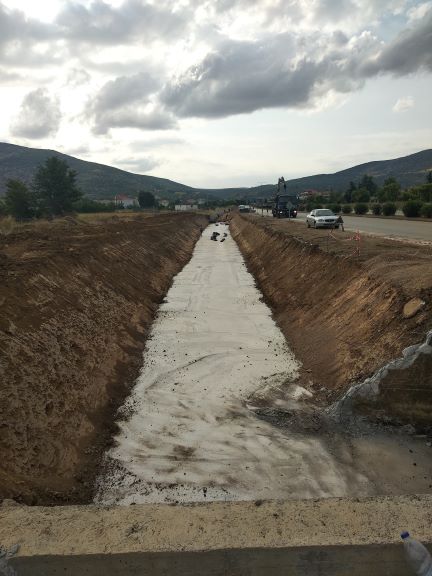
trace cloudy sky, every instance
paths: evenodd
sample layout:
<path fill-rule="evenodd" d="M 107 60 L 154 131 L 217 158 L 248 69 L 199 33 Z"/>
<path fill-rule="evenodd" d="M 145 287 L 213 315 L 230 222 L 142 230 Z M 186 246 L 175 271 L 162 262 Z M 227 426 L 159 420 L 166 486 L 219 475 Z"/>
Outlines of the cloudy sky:
<path fill-rule="evenodd" d="M 432 147 L 432 1 L 400 0 L 119 0 L 0 0 L 0 141 L 41 148 L 52 148 L 83 159 L 109 164 L 127 170 L 170 178 L 191 185 L 210 187 L 272 183 L 282 174 L 287 178 L 334 171 L 366 161 L 396 157 Z"/>

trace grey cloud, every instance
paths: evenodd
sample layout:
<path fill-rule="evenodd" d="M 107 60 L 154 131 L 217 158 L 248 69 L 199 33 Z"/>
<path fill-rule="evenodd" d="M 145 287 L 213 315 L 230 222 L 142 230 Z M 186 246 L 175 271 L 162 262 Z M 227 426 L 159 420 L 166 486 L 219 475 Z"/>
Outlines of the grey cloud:
<path fill-rule="evenodd" d="M 319 21 L 325 21 L 338 22 L 341 20 L 346 19 L 348 14 L 353 14 L 358 8 L 352 0 L 321 0 L 317 4 L 315 14 L 315 19 Z"/>
<path fill-rule="evenodd" d="M 95 0 L 88 8 L 76 2 L 69 2 L 57 18 L 56 23 L 62 30 L 65 37 L 83 42 L 105 44 L 109 45 L 129 42 L 135 39 L 140 39 L 145 42 L 176 37 L 182 34 L 189 21 L 187 11 L 175 12 L 168 5 L 152 4 L 138 0 L 127 0 L 118 7 L 113 7 L 101 0 Z"/>
<path fill-rule="evenodd" d="M 160 87 L 160 81 L 147 71 L 130 76 L 120 77 L 105 84 L 98 93 L 89 103 L 85 114 L 87 118 L 92 120 L 94 124 L 94 132 L 102 134 L 108 132 L 110 128 L 123 127 L 131 127 L 152 130 L 165 130 L 175 126 L 175 121 L 171 114 L 160 108 L 149 112 L 146 108 L 151 102 L 151 97 Z"/>
<path fill-rule="evenodd" d="M 213 0 L 206 5 L 213 7 L 216 14 L 228 14 L 237 12 L 240 16 L 243 9 L 260 15 L 263 23 L 272 25 L 280 23 L 281 30 L 287 30 L 287 26 L 296 30 L 299 22 L 308 21 L 309 25 L 319 26 L 324 25 L 343 25 L 352 29 L 358 29 L 364 26 L 371 27 L 390 14 L 403 12 L 403 6 L 407 11 L 407 0 L 268 0 L 264 2 L 260 0 Z M 194 6 L 198 6 L 203 3 L 199 0 L 194 0 Z"/>
<path fill-rule="evenodd" d="M 44 40 L 53 36 L 52 27 L 36 20 L 27 18 L 23 12 L 19 10 L 11 10 L 0 3 L 0 44 L 3 45 L 11 40 L 15 41 L 20 38 L 35 40 Z"/>
<path fill-rule="evenodd" d="M 180 116 L 219 117 L 248 112 L 264 108 L 285 106 L 303 107 L 309 104 L 315 95 L 343 76 L 344 60 L 339 47 L 340 38 L 333 39 L 329 37 L 326 44 L 327 53 L 324 57 L 318 36 L 306 38 L 295 38 L 287 33 L 266 41 L 256 42 L 230 42 L 221 47 L 219 53 L 207 56 L 200 66 L 193 68 L 177 82 L 167 86 L 162 93 L 162 102 Z M 344 91 L 352 88 L 352 81 L 344 83 L 339 82 L 339 89 Z M 313 50 L 307 47 L 312 44 Z"/>
<path fill-rule="evenodd" d="M 16 66 L 25 66 L 36 65 L 40 66 L 57 61 L 59 59 L 49 50 L 46 54 L 36 53 L 32 50 L 35 42 L 48 42 L 56 37 L 55 31 L 51 25 L 39 22 L 36 20 L 27 18 L 24 13 L 18 10 L 11 10 L 7 8 L 0 3 L 0 57 L 3 64 L 12 64 Z"/>
<path fill-rule="evenodd" d="M 179 145 L 183 146 L 187 143 L 185 139 L 178 137 L 172 136 L 168 137 L 149 138 L 142 140 L 135 140 L 128 143 L 128 147 L 132 150 L 143 150 L 154 149 L 167 146 L 174 146 Z"/>
<path fill-rule="evenodd" d="M 94 126 L 94 132 L 97 134 L 106 134 L 112 128 L 134 128 L 146 130 L 164 130 L 171 129 L 176 127 L 176 120 L 171 114 L 164 111 L 154 111 L 148 112 L 134 108 L 126 108 L 100 113 Z"/>
<path fill-rule="evenodd" d="M 56 98 L 51 98 L 46 90 L 40 88 L 27 94 L 22 103 L 20 111 L 18 116 L 12 124 L 10 128 L 11 134 L 18 137 L 24 137 L 32 139 L 37 139 L 49 136 L 55 134 L 58 130 L 61 119 L 61 113 L 59 104 Z"/>
<path fill-rule="evenodd" d="M 116 166 L 120 165 L 126 169 L 137 173 L 141 173 L 149 171 L 160 165 L 159 161 L 151 157 L 133 157 L 131 158 L 118 160 L 113 162 Z"/>
<path fill-rule="evenodd" d="M 56 148 L 60 150 L 64 153 L 73 156 L 87 155 L 91 151 L 89 146 L 84 144 L 73 148 L 68 148 L 61 145 L 57 145 Z"/>
<path fill-rule="evenodd" d="M 162 103 L 180 117 L 200 117 L 215 118 L 250 112 L 264 108 L 281 107 L 300 108 L 313 105 L 324 95 L 330 91 L 345 93 L 360 88 L 366 80 L 379 74 L 409 74 L 421 69 L 432 70 L 432 15 L 428 14 L 417 26 L 405 31 L 391 43 L 386 46 L 369 31 L 348 39 L 343 33 L 285 34 L 255 42 L 241 42 L 227 41 L 219 46 L 218 51 L 210 54 L 198 65 L 189 70 L 177 80 L 167 84 L 160 95 Z"/>
<path fill-rule="evenodd" d="M 150 94 L 156 91 L 159 86 L 159 81 L 152 75 L 146 72 L 142 72 L 131 76 L 126 76 L 120 77 L 106 83 L 99 92 L 93 102 L 93 109 L 97 112 L 114 109 L 138 101 L 142 101 Z"/>
<path fill-rule="evenodd" d="M 416 21 L 412 27 L 404 31 L 393 41 L 383 48 L 378 57 L 368 60 L 362 68 L 364 76 L 370 76 L 382 73 L 388 72 L 400 75 L 405 75 L 424 69 L 430 72 L 432 71 L 432 10 L 429 11 L 422 20 Z"/>
<path fill-rule="evenodd" d="M 12 83 L 16 83 L 23 80 L 25 79 L 17 73 L 13 71 L 10 71 L 3 69 L 0 68 L 0 81 L 3 85 L 5 84 Z"/>
<path fill-rule="evenodd" d="M 83 68 L 72 68 L 69 72 L 67 77 L 66 84 L 72 86 L 79 86 L 85 84 L 89 82 L 91 78 L 90 74 Z"/>

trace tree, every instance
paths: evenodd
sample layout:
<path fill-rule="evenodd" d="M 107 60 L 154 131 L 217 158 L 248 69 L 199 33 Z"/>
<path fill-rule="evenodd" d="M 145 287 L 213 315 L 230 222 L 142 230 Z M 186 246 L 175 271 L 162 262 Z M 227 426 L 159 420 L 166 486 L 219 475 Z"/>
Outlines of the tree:
<path fill-rule="evenodd" d="M 84 196 L 83 198 L 74 203 L 73 209 L 78 213 L 89 213 L 110 212 L 114 212 L 116 208 L 115 202 L 104 203 L 97 201 L 92 200 Z"/>
<path fill-rule="evenodd" d="M 397 210 L 397 207 L 395 203 L 390 202 L 386 202 L 383 206 L 382 211 L 384 216 L 391 216 L 395 214 Z"/>
<path fill-rule="evenodd" d="M 357 188 L 357 187 L 355 183 L 356 182 L 350 181 L 349 187 L 345 193 L 344 196 L 345 201 L 348 203 L 352 202 L 352 197 L 354 192 Z"/>
<path fill-rule="evenodd" d="M 9 179 L 6 184 L 7 191 L 5 197 L 5 206 L 6 212 L 18 220 L 30 218 L 35 215 L 35 205 L 34 198 L 25 183 L 19 180 Z"/>
<path fill-rule="evenodd" d="M 365 203 L 356 203 L 354 207 L 355 214 L 362 215 L 367 213 L 369 208 L 368 209 L 368 205 Z"/>
<path fill-rule="evenodd" d="M 365 174 L 362 178 L 358 186 L 358 188 L 364 188 L 368 191 L 371 196 L 375 195 L 375 194 L 377 190 L 377 185 L 374 180 L 372 176 Z"/>
<path fill-rule="evenodd" d="M 421 209 L 421 216 L 428 218 L 432 218 L 432 203 L 426 203 L 425 205 L 424 203 Z"/>
<path fill-rule="evenodd" d="M 414 186 L 411 190 L 415 198 L 417 198 L 424 202 L 428 202 L 432 201 L 432 184 L 425 184 L 415 187 Z"/>
<path fill-rule="evenodd" d="M 370 193 L 367 188 L 363 187 L 359 187 L 357 190 L 352 193 L 352 201 L 356 202 L 361 203 L 369 202 L 370 198 Z"/>
<path fill-rule="evenodd" d="M 405 216 L 408 217 L 416 217 L 420 216 L 421 211 L 422 207 L 422 203 L 418 201 L 414 200 L 410 200 L 404 204 L 402 210 Z"/>
<path fill-rule="evenodd" d="M 151 192 L 141 191 L 140 191 L 138 195 L 138 199 L 139 205 L 142 208 L 150 208 L 155 206 L 156 204 L 156 200 L 154 196 Z"/>
<path fill-rule="evenodd" d="M 432 184 L 432 171 L 429 171 L 426 177 L 426 183 L 428 184 Z"/>
<path fill-rule="evenodd" d="M 42 212 L 52 215 L 60 215 L 69 212 L 73 210 L 73 203 L 82 198 L 82 193 L 76 185 L 76 172 L 70 169 L 67 163 L 57 157 L 54 156 L 47 159 L 45 163 L 39 167 L 34 177 L 33 186 L 34 191 L 40 205 Z"/>
<path fill-rule="evenodd" d="M 381 201 L 388 201 L 393 202 L 399 199 L 401 191 L 401 185 L 397 182 L 395 178 L 391 177 L 385 180 L 382 189 L 380 189 L 378 194 Z"/>

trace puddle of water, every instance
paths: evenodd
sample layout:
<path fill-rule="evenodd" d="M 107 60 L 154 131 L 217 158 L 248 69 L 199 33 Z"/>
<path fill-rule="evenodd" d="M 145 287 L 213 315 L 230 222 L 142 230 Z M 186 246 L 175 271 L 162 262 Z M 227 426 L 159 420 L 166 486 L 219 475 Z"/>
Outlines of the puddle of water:
<path fill-rule="evenodd" d="M 257 398 L 274 381 L 288 390 L 282 406 L 296 405 L 308 392 L 293 384 L 299 365 L 287 345 L 246 268 L 238 247 L 229 234 L 224 242 L 209 240 L 212 232 L 228 232 L 228 227 L 212 225 L 205 230 L 189 263 L 176 278 L 160 310 L 147 343 L 142 371 L 131 396 L 125 404 L 115 447 L 108 452 L 106 470 L 99 480 L 96 503 L 123 504 L 153 502 L 187 502 L 209 500 L 229 500 L 324 497 L 369 494 L 371 486 L 366 474 L 354 469 L 351 461 L 342 461 L 334 456 L 317 435 L 292 434 L 256 416 L 248 403 L 249 398 Z"/>

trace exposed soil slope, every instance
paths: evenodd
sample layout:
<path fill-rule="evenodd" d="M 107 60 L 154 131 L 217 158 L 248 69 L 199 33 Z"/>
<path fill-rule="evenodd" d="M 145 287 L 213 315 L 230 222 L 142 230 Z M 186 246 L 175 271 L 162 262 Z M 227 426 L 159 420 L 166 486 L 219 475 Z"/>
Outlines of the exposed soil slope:
<path fill-rule="evenodd" d="M 361 258 L 353 257 L 355 246 L 349 239 L 351 233 L 335 231 L 336 240 L 328 236 L 328 232 L 308 230 L 299 224 L 256 217 L 235 215 L 231 222 L 232 233 L 238 242 L 246 260 L 290 345 L 306 369 L 303 376 L 306 381 L 312 380 L 317 390 L 321 389 L 329 401 L 335 399 L 353 383 L 370 375 L 387 362 L 399 356 L 405 347 L 423 341 L 426 333 L 432 326 L 432 247 L 401 243 L 372 237 L 362 237 Z M 432 407 L 431 380 L 410 382 L 398 383 L 397 409 L 394 414 L 401 421 L 415 421 L 418 416 L 424 424 L 424 415 L 429 414 Z M 404 318 L 403 307 L 412 297 L 420 297 L 426 304 L 414 317 Z M 432 373 L 431 356 L 420 370 L 425 374 Z M 387 407 L 391 405 L 391 393 L 387 392 Z M 423 390 L 415 391 L 423 385 L 428 387 L 428 394 Z M 422 402 L 417 402 L 420 393 Z"/>
<path fill-rule="evenodd" d="M 146 218 L 134 217 L 127 219 L 115 217 L 100 223 L 78 223 L 72 219 L 26 226 L 0 240 L 0 496 L 20 498 L 27 502 L 86 501 L 90 496 L 92 479 L 100 455 L 110 437 L 114 412 L 128 393 L 141 364 L 146 335 L 154 315 L 174 276 L 188 261 L 205 220 L 202 216 L 169 214 Z"/>

